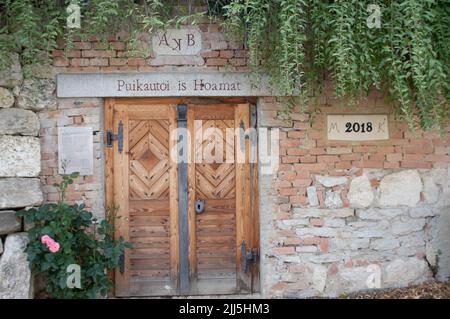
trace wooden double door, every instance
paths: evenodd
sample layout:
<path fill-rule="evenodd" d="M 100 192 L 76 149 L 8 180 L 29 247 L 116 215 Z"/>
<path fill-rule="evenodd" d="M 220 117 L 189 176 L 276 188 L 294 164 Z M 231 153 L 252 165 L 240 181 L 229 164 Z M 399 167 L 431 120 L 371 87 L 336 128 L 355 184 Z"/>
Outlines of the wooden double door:
<path fill-rule="evenodd" d="M 121 257 L 120 266 L 114 274 L 115 296 L 189 295 L 249 293 L 259 291 L 259 226 L 256 148 L 257 142 L 255 108 L 242 100 L 217 100 L 213 101 L 178 99 L 111 99 L 105 102 L 106 198 L 109 207 L 116 207 L 115 232 L 116 237 L 121 236 L 133 246 Z"/>

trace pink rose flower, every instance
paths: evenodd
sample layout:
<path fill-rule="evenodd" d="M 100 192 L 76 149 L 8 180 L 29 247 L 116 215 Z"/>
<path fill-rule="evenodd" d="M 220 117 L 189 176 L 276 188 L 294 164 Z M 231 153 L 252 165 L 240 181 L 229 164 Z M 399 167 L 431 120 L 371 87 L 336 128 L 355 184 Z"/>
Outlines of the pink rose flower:
<path fill-rule="evenodd" d="M 53 253 L 55 253 L 59 251 L 60 247 L 59 243 L 58 243 L 48 235 L 45 235 L 41 237 L 41 242 L 46 245 L 47 248 Z"/>
<path fill-rule="evenodd" d="M 49 245 L 48 246 L 49 250 L 53 253 L 55 253 L 59 251 L 60 247 L 59 243 L 55 242 Z"/>
<path fill-rule="evenodd" d="M 47 235 L 45 235 L 41 237 L 41 241 L 43 244 L 47 244 L 49 242 L 53 241 L 53 239 Z"/>

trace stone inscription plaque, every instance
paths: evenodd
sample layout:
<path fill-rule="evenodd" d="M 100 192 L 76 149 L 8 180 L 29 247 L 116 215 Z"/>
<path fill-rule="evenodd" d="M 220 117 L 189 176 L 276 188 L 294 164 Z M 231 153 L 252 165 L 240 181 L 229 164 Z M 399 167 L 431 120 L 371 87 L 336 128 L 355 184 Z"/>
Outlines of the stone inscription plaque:
<path fill-rule="evenodd" d="M 269 84 L 269 80 L 267 76 L 263 76 L 256 87 L 248 74 L 244 72 L 208 72 L 184 73 L 180 72 L 166 73 L 153 73 L 72 73 L 58 74 L 57 79 L 57 97 L 151 97 L 190 96 L 270 96 L 277 95 L 271 88 Z"/>
<path fill-rule="evenodd" d="M 58 150 L 59 174 L 63 173 L 62 164 L 65 160 L 67 164 L 66 169 L 66 173 L 78 172 L 82 175 L 93 175 L 93 131 L 92 127 L 60 127 L 58 130 Z"/>
<path fill-rule="evenodd" d="M 195 28 L 189 28 L 187 29 L 177 29 L 157 30 L 152 36 L 152 48 L 155 55 L 172 55 L 183 56 L 198 55 L 202 49 L 202 39 L 200 31 Z"/>
<path fill-rule="evenodd" d="M 384 140 L 389 139 L 389 133 L 388 116 L 387 114 L 373 115 L 364 114 L 354 115 L 333 115 L 329 114 L 327 117 L 327 136 L 328 140 L 357 141 Z"/>

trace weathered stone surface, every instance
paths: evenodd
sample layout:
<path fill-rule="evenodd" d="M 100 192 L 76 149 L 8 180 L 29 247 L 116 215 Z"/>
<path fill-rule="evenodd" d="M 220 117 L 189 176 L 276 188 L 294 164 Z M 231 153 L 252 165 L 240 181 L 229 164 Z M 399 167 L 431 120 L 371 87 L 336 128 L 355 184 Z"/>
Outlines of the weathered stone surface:
<path fill-rule="evenodd" d="M 400 172 L 391 174 L 386 176 L 381 180 L 379 188 L 380 192 L 379 204 L 383 207 L 389 207 L 405 205 L 410 207 L 414 206 L 419 202 L 422 189 L 422 183 L 419 175 L 416 170 L 406 170 Z"/>
<path fill-rule="evenodd" d="M 337 234 L 337 230 L 333 228 L 325 227 L 317 227 L 309 228 L 304 227 L 306 228 L 300 228 L 296 229 L 296 234 L 299 236 L 303 236 L 307 235 L 325 237 L 335 237 Z"/>
<path fill-rule="evenodd" d="M 428 278 L 428 268 L 424 260 L 420 260 L 416 258 L 410 258 L 403 260 L 401 259 L 397 259 L 388 264 L 385 268 L 385 275 L 382 280 L 385 287 L 398 287 L 405 286 L 412 283 L 418 283 L 423 281 Z"/>
<path fill-rule="evenodd" d="M 8 108 L 13 106 L 14 104 L 14 97 L 12 93 L 8 89 L 1 87 L 0 88 L 0 109 L 3 108 Z"/>
<path fill-rule="evenodd" d="M 309 205 L 310 206 L 314 207 L 319 205 L 319 201 L 318 199 L 316 187 L 312 186 L 308 187 L 307 188 L 307 194 Z"/>
<path fill-rule="evenodd" d="M 398 235 L 405 235 L 413 232 L 422 230 L 425 225 L 425 219 L 405 219 L 407 220 L 394 222 L 391 227 L 391 230 L 393 234 Z"/>
<path fill-rule="evenodd" d="M 425 202 L 430 203 L 436 203 L 439 198 L 440 189 L 435 183 L 432 177 L 430 176 L 425 176 L 423 179 L 423 195 Z"/>
<path fill-rule="evenodd" d="M 351 182 L 349 191 L 347 197 L 349 201 L 350 207 L 359 208 L 364 208 L 369 207 L 372 203 L 374 199 L 374 195 L 372 187 L 368 178 L 365 174 L 354 178 Z"/>
<path fill-rule="evenodd" d="M 7 211 L 0 211 L 0 235 L 3 235 L 12 233 L 20 231 L 22 226 L 21 219 L 15 216 L 15 211 L 11 211 L 9 210 Z"/>
<path fill-rule="evenodd" d="M 28 299 L 33 298 L 32 280 L 32 276 L 30 271 L 26 253 L 24 251 L 28 242 L 28 238 L 27 233 L 18 233 L 14 234 L 8 235 L 5 242 L 4 251 L 0 260 L 0 299 Z"/>
<path fill-rule="evenodd" d="M 3 243 L 1 237 L 0 240 L 0 256 L 3 252 Z"/>
<path fill-rule="evenodd" d="M 11 88 L 15 88 L 13 87 L 18 86 L 23 82 L 23 77 L 19 59 L 19 55 L 16 53 L 14 53 L 11 58 L 12 62 L 9 68 L 6 69 L 2 71 L 0 71 L 0 86 Z"/>
<path fill-rule="evenodd" d="M 349 217 L 355 216 L 354 215 L 354 210 L 349 208 L 331 209 L 309 208 L 298 208 L 298 207 L 293 209 L 294 214 L 293 218 L 316 217 L 344 218 Z"/>
<path fill-rule="evenodd" d="M 362 267 L 358 267 L 344 268 L 339 272 L 341 289 L 346 292 L 351 292 L 360 290 L 369 289 L 368 285 L 367 285 L 370 274 L 367 267 L 360 266 Z"/>
<path fill-rule="evenodd" d="M 0 177 L 36 177 L 40 174 L 41 161 L 40 142 L 39 138 L 33 137 L 11 136 L 5 135 L 0 137 L 0 149 L 2 150 L 0 153 Z"/>
<path fill-rule="evenodd" d="M 409 211 L 410 216 L 414 218 L 418 218 L 425 217 L 433 216 L 435 215 L 433 211 L 432 207 L 422 206 L 424 207 L 419 207 L 411 208 Z"/>
<path fill-rule="evenodd" d="M 394 238 L 383 238 L 379 239 L 376 239 L 371 242 L 370 247 L 372 249 L 380 251 L 389 250 L 396 248 L 400 246 L 400 244 L 398 240 Z"/>
<path fill-rule="evenodd" d="M 40 180 L 36 178 L 2 178 L 0 181 L 0 209 L 15 208 L 21 208 L 23 207 L 40 205 L 43 200 L 43 196 L 40 184 Z"/>
<path fill-rule="evenodd" d="M 25 72 L 29 72 L 29 74 L 33 77 L 41 79 L 54 79 L 56 74 L 54 67 L 52 65 L 44 64 L 35 64 L 28 66 L 24 67 Z"/>
<path fill-rule="evenodd" d="M 314 269 L 312 279 L 313 288 L 318 292 L 321 293 L 324 291 L 327 279 L 327 270 L 326 266 L 318 265 L 314 267 Z"/>
<path fill-rule="evenodd" d="M 38 117 L 34 112 L 27 110 L 13 108 L 7 109 L 0 109 L 0 135 L 6 134 L 11 135 L 27 135 L 36 136 L 38 135 L 40 126 Z"/>
<path fill-rule="evenodd" d="M 47 109 L 56 109 L 57 105 L 57 100 L 54 94 L 55 90 L 55 81 L 48 79 L 26 79 L 23 84 L 19 95 L 17 99 L 17 107 L 24 109 L 28 109 L 36 111 L 39 111 Z"/>
<path fill-rule="evenodd" d="M 341 238 L 337 237 L 339 238 L 334 238 L 330 239 L 329 245 L 329 249 L 330 251 L 341 250 L 346 250 L 344 251 L 352 250 L 356 250 L 368 248 L 370 243 L 370 239 L 368 238 Z"/>
<path fill-rule="evenodd" d="M 347 182 L 347 177 L 340 176 L 340 177 L 333 176 L 329 176 L 325 175 L 325 176 L 320 175 L 316 175 L 315 177 L 316 181 L 326 187 L 331 187 L 344 184 Z"/>
<path fill-rule="evenodd" d="M 329 190 L 325 192 L 325 206 L 328 208 L 335 209 L 343 207 L 343 203 L 341 198 L 340 196 L 340 192 Z"/>
<path fill-rule="evenodd" d="M 373 220 L 382 220 L 389 219 L 393 218 L 397 216 L 406 215 L 407 213 L 408 212 L 402 210 L 402 209 L 393 208 L 389 209 L 388 208 L 382 209 L 375 208 L 372 208 L 368 209 L 358 209 L 356 212 L 357 216 L 362 219 Z"/>

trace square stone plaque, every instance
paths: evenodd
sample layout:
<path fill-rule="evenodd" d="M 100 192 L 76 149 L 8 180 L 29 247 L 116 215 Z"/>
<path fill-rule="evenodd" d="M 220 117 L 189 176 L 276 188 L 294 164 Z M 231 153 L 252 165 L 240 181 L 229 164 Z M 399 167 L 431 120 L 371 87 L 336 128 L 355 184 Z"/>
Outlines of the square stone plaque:
<path fill-rule="evenodd" d="M 93 127 L 60 127 L 58 130 L 58 156 L 59 168 L 58 170 L 59 174 L 63 174 L 62 164 L 64 160 L 67 162 L 66 173 L 78 172 L 82 175 L 93 175 Z"/>

